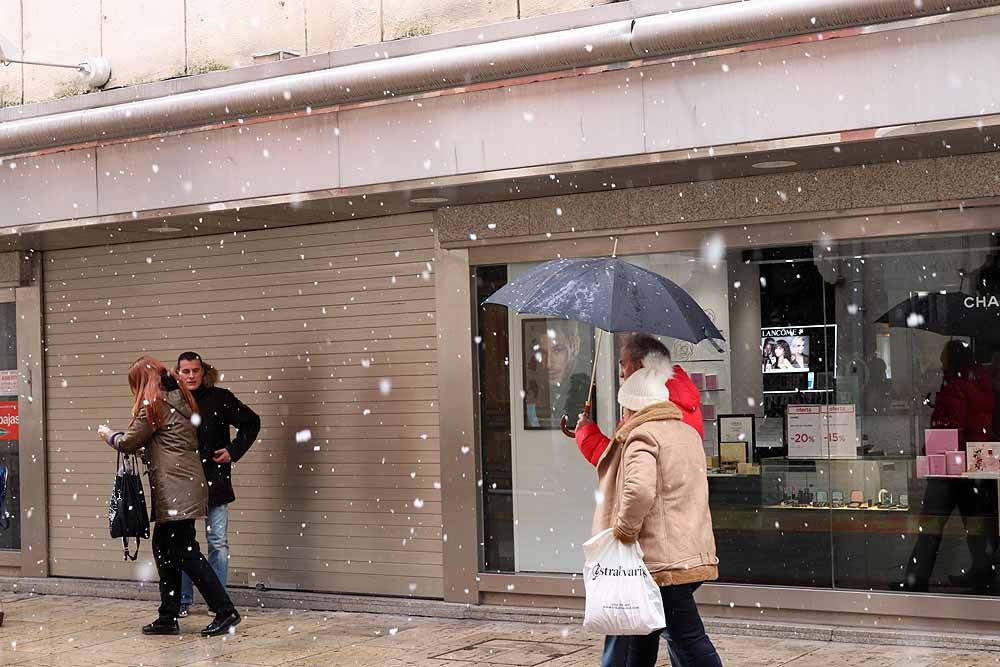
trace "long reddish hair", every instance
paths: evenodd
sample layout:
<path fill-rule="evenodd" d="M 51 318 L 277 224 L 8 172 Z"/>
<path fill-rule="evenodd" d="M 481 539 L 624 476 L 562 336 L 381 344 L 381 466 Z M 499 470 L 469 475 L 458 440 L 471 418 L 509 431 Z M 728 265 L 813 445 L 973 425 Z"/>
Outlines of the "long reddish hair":
<path fill-rule="evenodd" d="M 164 424 L 168 409 L 165 403 L 166 392 L 176 385 L 193 411 L 197 413 L 197 405 L 191 393 L 174 372 L 169 370 L 160 361 L 148 356 L 142 356 L 132 364 L 128 373 L 129 386 L 135 398 L 132 413 L 132 424 L 137 419 L 142 407 L 146 407 L 147 420 L 156 430 Z"/>

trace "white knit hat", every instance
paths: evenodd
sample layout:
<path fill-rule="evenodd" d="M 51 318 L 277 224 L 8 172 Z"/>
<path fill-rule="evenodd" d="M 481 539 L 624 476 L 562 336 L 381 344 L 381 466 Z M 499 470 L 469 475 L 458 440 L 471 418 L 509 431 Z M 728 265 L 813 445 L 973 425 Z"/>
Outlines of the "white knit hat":
<path fill-rule="evenodd" d="M 650 352 L 644 357 L 641 368 L 632 373 L 621 385 L 618 394 L 618 401 L 620 405 L 634 412 L 638 412 L 651 405 L 668 401 L 670 395 L 665 383 L 673 376 L 671 360 L 660 352 Z"/>

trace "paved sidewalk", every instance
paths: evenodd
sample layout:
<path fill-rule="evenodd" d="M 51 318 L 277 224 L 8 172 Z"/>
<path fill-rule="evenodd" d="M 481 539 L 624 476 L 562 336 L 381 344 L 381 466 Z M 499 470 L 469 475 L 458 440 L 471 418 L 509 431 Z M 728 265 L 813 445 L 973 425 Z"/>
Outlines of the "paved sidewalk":
<path fill-rule="evenodd" d="M 233 636 L 203 640 L 196 632 L 210 621 L 202 606 L 181 624 L 184 635 L 177 637 L 143 637 L 138 629 L 155 615 L 154 603 L 113 599 L 7 593 L 2 596 L 7 618 L 0 632 L 0 665 L 51 667 L 86 667 L 132 665 L 171 667 L 295 665 L 305 667 L 466 667 L 473 665 L 568 667 L 599 665 L 601 638 L 582 632 L 578 626 L 416 618 L 372 614 L 255 609 L 243 610 L 244 621 Z M 1000 665 L 1000 652 L 864 645 L 719 635 L 713 637 L 728 667 L 819 667 L 868 665 L 874 667 L 972 667 Z M 659 665 L 670 665 L 664 650 Z"/>

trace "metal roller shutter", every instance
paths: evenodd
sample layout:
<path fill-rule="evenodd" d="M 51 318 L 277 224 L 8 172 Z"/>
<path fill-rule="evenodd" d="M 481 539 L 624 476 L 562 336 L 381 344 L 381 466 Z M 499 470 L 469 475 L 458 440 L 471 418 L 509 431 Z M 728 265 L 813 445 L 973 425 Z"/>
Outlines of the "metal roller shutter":
<path fill-rule="evenodd" d="M 108 538 L 105 506 L 112 482 L 113 453 L 94 436 L 97 424 L 126 425 L 131 401 L 125 374 L 133 359 L 148 353 L 169 365 L 181 351 L 196 350 L 223 372 L 222 382 L 263 417 L 260 439 L 234 471 L 237 500 L 230 510 L 230 583 L 361 593 L 437 597 L 442 595 L 441 503 L 438 434 L 437 343 L 433 274 L 434 238 L 430 214 L 414 215 L 49 252 L 45 264 L 45 315 L 48 410 L 51 569 L 52 575 L 156 580 L 148 544 L 136 565 L 121 562 L 119 541 Z M 311 430 L 308 443 L 296 435 Z"/>

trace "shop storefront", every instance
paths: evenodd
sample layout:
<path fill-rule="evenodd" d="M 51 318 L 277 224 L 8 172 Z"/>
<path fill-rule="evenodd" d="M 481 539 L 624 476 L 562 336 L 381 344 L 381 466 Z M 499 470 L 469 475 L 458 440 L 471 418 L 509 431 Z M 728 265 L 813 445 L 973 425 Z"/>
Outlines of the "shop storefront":
<path fill-rule="evenodd" d="M 0 280 L 0 452 L 14 528 L 0 535 L 0 575 L 149 580 L 151 565 L 111 562 L 118 551 L 105 536 L 108 451 L 91 433 L 98 423 L 128 419 L 129 393 L 119 374 L 141 352 L 169 360 L 193 348 L 226 371 L 224 381 L 262 415 L 261 440 L 240 463 L 232 522 L 231 585 L 575 609 L 583 607 L 582 552 L 595 502 L 594 472 L 558 424 L 578 412 L 593 357 L 599 354 L 595 416 L 606 434 L 617 424 L 617 337 L 598 339 L 591 328 L 480 306 L 495 289 L 547 259 L 612 253 L 673 280 L 692 293 L 727 337 L 723 349 L 665 341 L 699 388 L 705 419 L 704 448 L 722 578 L 700 590 L 710 615 L 956 629 L 997 616 L 997 473 L 1000 433 L 1000 197 L 996 68 L 990 67 L 1000 13 L 971 1 L 924 16 L 902 6 L 870 16 L 848 1 L 787 26 L 754 3 L 724 3 L 697 23 L 717 33 L 722 15 L 733 39 L 689 34 L 681 12 L 652 17 L 647 3 L 619 3 L 581 15 L 473 31 L 397 44 L 374 64 L 358 50 L 341 66 L 289 61 L 235 76 L 223 73 L 106 94 L 102 115 L 53 102 L 73 123 L 38 108 L 8 121 L 0 193 L 12 213 L 2 224 Z M 414 80 L 437 48 L 452 70 Z M 163 117 L 161 104 L 186 99 L 183 116 Z M 754 11 L 757 41 L 746 44 L 747 18 Z"/>
<path fill-rule="evenodd" d="M 684 285 L 712 315 L 730 342 L 725 351 L 665 339 L 673 354 L 701 390 L 706 432 L 704 444 L 723 582 L 734 583 L 886 590 L 913 588 L 980 594 L 992 593 L 997 522 L 996 469 L 1000 447 L 992 431 L 994 330 L 1000 322 L 1000 308 L 987 306 L 997 287 L 1000 246 L 995 232 L 878 240 L 852 239 L 762 248 L 718 248 L 719 256 L 686 251 L 634 255 L 628 259 Z M 485 305 L 479 324 L 483 393 L 484 515 L 488 537 L 484 565 L 489 571 L 574 573 L 582 570 L 580 544 L 588 538 L 595 491 L 593 470 L 558 429 L 560 416 L 582 411 L 595 337 L 590 327 L 560 320 L 492 314 Z M 598 422 L 610 434 L 620 416 L 615 405 L 617 352 L 609 340 L 598 382 Z M 932 309 L 947 307 L 956 293 L 973 315 L 947 313 L 971 325 L 965 335 L 936 333 L 923 328 L 920 301 Z M 477 303 L 497 284 L 526 265 L 479 267 Z M 923 471 L 925 442 L 950 437 L 930 458 L 933 472 Z M 929 433 L 931 414 L 960 430 L 959 434 Z M 909 321 L 884 317 L 902 302 L 913 302 Z M 960 509 L 962 522 L 944 522 L 953 507 Z M 957 466 L 945 452 L 962 450 Z M 921 533 L 930 536 L 917 548 Z"/>
<path fill-rule="evenodd" d="M 816 614 L 855 614 L 872 625 L 888 617 L 955 628 L 996 606 L 998 507 L 997 367 L 1000 275 L 1000 213 L 994 208 L 943 207 L 917 212 L 847 216 L 839 212 L 730 220 L 720 224 L 639 227 L 624 218 L 607 220 L 605 232 L 525 244 L 516 237 L 471 245 L 453 236 L 452 245 L 466 247 L 473 289 L 477 440 L 480 451 L 481 550 L 477 583 L 484 602 L 571 605 L 582 595 L 582 549 L 597 501 L 594 469 L 559 428 L 560 417 L 580 413 L 594 353 L 599 353 L 595 408 L 599 427 L 610 435 L 621 415 L 616 404 L 619 336 L 598 339 L 589 325 L 518 314 L 482 302 L 521 272 L 553 257 L 609 255 L 617 238 L 619 256 L 670 279 L 691 292 L 728 339 L 723 349 L 662 339 L 699 388 L 705 419 L 705 452 L 721 578 L 702 592 L 702 601 L 721 615 L 814 618 Z M 631 199 L 651 198 L 654 193 L 632 192 Z M 602 197 L 588 195 L 590 208 Z"/>

